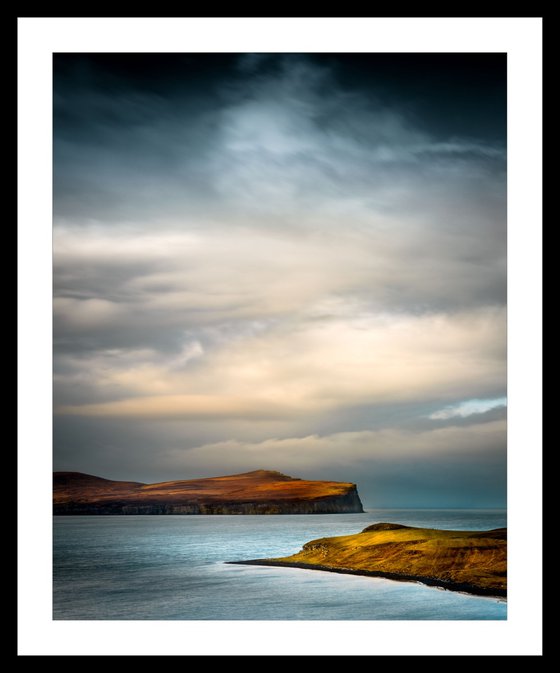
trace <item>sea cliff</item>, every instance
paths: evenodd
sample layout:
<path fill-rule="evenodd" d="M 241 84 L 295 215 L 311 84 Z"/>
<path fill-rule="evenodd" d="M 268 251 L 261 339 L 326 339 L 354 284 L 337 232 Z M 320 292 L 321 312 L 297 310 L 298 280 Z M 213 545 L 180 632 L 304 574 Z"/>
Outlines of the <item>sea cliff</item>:
<path fill-rule="evenodd" d="M 291 477 L 275 471 L 258 470 L 252 472 L 229 476 L 148 484 L 137 482 L 115 481 L 75 472 L 54 472 L 53 512 L 57 515 L 111 515 L 236 514 L 323 514 L 364 512 L 355 483 L 306 480 Z"/>

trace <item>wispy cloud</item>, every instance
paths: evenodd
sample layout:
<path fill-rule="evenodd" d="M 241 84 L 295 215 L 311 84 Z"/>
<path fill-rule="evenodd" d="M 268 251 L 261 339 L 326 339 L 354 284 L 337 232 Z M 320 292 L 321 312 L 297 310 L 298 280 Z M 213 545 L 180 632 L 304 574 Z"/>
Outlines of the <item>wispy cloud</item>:
<path fill-rule="evenodd" d="M 507 399 L 504 397 L 493 399 L 473 399 L 467 400 L 455 405 L 451 405 L 430 414 L 429 418 L 435 420 L 445 420 L 457 417 L 467 417 L 476 414 L 483 414 L 493 409 L 507 406 Z"/>

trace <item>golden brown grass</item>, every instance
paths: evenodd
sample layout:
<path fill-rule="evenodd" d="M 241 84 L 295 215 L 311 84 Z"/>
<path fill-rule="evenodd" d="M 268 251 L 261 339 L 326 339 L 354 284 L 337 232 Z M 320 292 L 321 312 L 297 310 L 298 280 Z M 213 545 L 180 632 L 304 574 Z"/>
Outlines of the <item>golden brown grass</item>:
<path fill-rule="evenodd" d="M 121 503 L 132 502 L 152 503 L 156 502 L 177 503 L 194 501 L 202 503 L 211 503 L 215 501 L 240 502 L 250 501 L 255 503 L 272 501 L 279 502 L 286 500 L 303 502 L 347 494 L 355 488 L 355 484 L 340 482 L 304 480 L 287 476 L 279 472 L 264 470 L 258 470 L 242 474 L 220 477 L 146 484 L 135 482 L 119 482 L 79 473 L 58 472 L 54 474 L 54 505 L 61 505 L 74 502 L 100 504 L 118 499 Z"/>
<path fill-rule="evenodd" d="M 369 574 L 406 579 L 430 580 L 428 583 L 479 593 L 505 595 L 507 580 L 507 529 L 499 529 L 488 531 L 455 531 L 407 527 L 396 524 L 374 524 L 360 533 L 346 536 L 317 539 L 307 543 L 300 552 L 291 556 L 266 560 L 272 565 L 300 565 L 328 570 L 346 571 L 362 571 Z"/>

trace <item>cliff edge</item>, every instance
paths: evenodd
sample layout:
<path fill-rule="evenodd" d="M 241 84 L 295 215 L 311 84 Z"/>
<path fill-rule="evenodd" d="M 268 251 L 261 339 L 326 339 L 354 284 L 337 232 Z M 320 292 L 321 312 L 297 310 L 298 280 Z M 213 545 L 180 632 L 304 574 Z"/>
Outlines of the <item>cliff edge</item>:
<path fill-rule="evenodd" d="M 299 514 L 352 513 L 364 512 L 355 483 L 307 480 L 294 478 L 275 471 L 257 470 L 250 472 L 228 476 L 150 484 L 128 481 L 114 481 L 77 472 L 54 472 L 53 507 L 55 515 L 112 514 Z"/>

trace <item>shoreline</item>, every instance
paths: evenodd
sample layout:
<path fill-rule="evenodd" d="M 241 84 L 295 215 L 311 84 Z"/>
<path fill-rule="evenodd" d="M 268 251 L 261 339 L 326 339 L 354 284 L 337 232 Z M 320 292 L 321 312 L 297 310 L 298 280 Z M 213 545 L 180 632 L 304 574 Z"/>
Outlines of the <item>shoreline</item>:
<path fill-rule="evenodd" d="M 489 589 L 467 583 L 451 582 L 436 578 L 417 575 L 404 574 L 381 571 L 372 571 L 298 562 L 279 561 L 270 559 L 251 559 L 243 561 L 226 561 L 225 564 L 238 565 L 255 565 L 262 566 L 296 568 L 362 576 L 373 577 L 403 582 L 415 582 L 452 591 L 473 595 L 507 599 L 507 589 Z"/>

